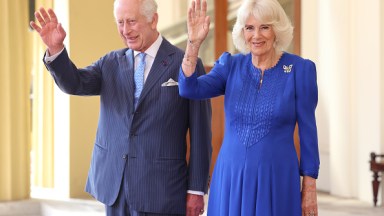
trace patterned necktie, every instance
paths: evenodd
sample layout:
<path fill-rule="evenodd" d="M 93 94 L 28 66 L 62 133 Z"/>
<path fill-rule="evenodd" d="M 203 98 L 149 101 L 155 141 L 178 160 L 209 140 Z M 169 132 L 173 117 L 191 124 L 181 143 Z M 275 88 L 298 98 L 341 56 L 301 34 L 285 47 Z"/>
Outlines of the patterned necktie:
<path fill-rule="evenodd" d="M 138 101 L 143 88 L 144 82 L 144 77 L 145 63 L 146 65 L 145 59 L 146 53 L 139 53 L 138 56 L 138 64 L 135 71 L 134 75 L 135 89 L 135 95 L 134 93 L 135 99 L 135 109 Z"/>

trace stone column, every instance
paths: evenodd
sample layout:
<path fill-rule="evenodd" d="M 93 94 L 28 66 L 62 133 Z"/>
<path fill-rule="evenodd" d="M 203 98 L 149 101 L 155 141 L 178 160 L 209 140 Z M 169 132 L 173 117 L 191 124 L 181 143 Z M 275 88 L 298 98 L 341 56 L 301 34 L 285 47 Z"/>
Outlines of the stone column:
<path fill-rule="evenodd" d="M 0 24 L 1 28 L 0 35 L 0 72 L 1 76 L 0 81 L 0 201 L 6 201 L 29 198 L 30 188 L 30 169 L 29 165 L 30 133 L 30 103 L 29 99 L 30 89 L 30 82 L 31 62 L 28 56 L 30 49 L 31 35 L 28 31 L 28 1 L 22 1 L 4 0 L 0 2 Z"/>

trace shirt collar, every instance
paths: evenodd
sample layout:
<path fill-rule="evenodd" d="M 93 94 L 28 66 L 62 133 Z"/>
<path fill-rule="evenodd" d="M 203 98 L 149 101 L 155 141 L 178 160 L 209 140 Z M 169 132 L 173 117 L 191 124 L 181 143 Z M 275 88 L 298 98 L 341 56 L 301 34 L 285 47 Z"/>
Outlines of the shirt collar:
<path fill-rule="evenodd" d="M 145 52 L 145 53 L 153 58 L 155 58 L 156 55 L 158 51 L 163 40 L 163 39 L 161 35 L 162 34 L 159 34 L 157 39 L 156 40 Z M 140 52 L 138 51 L 134 51 L 134 56 L 136 57 Z"/>

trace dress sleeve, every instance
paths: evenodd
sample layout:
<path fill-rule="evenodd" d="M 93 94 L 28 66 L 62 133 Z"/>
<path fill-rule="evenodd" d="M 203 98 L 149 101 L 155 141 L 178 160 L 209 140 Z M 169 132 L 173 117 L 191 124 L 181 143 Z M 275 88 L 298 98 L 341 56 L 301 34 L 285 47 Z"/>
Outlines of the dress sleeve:
<path fill-rule="evenodd" d="M 300 146 L 300 174 L 304 176 L 310 176 L 314 178 L 318 178 L 320 160 L 319 159 L 317 129 L 315 115 L 315 111 L 318 100 L 318 94 L 316 72 L 316 66 L 311 60 L 304 60 L 304 65 L 297 70 L 295 79 L 296 85 L 296 112 L 299 130 Z"/>
<path fill-rule="evenodd" d="M 226 52 L 221 55 L 221 56 L 215 63 L 215 64 L 211 71 L 205 75 L 199 76 L 196 70 L 190 77 L 186 77 L 183 72 L 182 67 L 180 67 L 179 78 L 179 94 L 183 97 L 194 99 L 206 99 L 218 96 L 224 94 L 227 80 L 230 70 L 232 57 L 230 53 Z"/>

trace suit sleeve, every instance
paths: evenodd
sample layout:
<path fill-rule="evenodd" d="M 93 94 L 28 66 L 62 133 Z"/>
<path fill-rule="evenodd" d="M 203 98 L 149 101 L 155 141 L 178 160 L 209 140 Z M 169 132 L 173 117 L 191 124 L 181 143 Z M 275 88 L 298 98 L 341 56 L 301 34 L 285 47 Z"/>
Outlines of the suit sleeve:
<path fill-rule="evenodd" d="M 77 95 L 99 95 L 101 87 L 101 69 L 100 65 L 102 60 L 97 61 L 96 63 L 83 69 L 78 69 L 72 61 L 70 60 L 66 49 L 64 49 L 62 53 L 53 61 L 49 63 L 44 62 L 47 68 L 51 74 L 59 88 L 64 92 L 68 94 Z"/>
<path fill-rule="evenodd" d="M 296 111 L 299 130 L 300 146 L 300 174 L 304 176 L 310 176 L 314 178 L 318 178 L 319 166 L 320 163 L 319 156 L 317 130 L 315 115 L 315 111 L 318 99 L 318 94 L 316 72 L 315 64 L 309 60 L 304 60 L 304 67 L 303 67 L 296 71 Z"/>
<path fill-rule="evenodd" d="M 211 127 L 211 108 L 210 99 L 204 100 L 189 100 L 189 115 L 190 149 L 190 153 L 188 178 L 188 190 L 197 191 L 201 191 L 207 194 L 210 165 L 212 151 L 211 138 L 212 140 Z M 197 66 L 197 70 L 202 72 L 201 75 L 205 72 L 203 65 L 199 59 Z"/>

